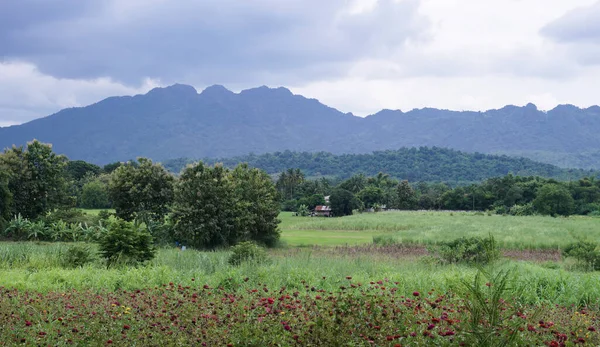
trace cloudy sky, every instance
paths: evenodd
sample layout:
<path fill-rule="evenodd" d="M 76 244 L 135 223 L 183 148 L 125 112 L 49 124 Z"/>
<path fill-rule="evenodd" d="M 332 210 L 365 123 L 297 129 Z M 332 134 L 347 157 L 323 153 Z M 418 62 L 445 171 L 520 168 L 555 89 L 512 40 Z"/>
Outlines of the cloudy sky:
<path fill-rule="evenodd" d="M 50 114 L 66 107 L 87 105 L 109 96 L 143 93 L 154 87 L 178 83 L 191 84 L 199 90 L 213 84 L 221 84 L 235 91 L 262 85 L 288 87 L 295 93 L 315 98 L 342 111 L 364 116 L 384 108 L 408 110 L 425 106 L 461 110 L 483 110 L 511 104 L 521 105 L 531 102 L 546 110 L 564 102 L 586 107 L 600 102 L 600 0 L 186 0 L 0 0 L 0 126 L 21 123 Z"/>

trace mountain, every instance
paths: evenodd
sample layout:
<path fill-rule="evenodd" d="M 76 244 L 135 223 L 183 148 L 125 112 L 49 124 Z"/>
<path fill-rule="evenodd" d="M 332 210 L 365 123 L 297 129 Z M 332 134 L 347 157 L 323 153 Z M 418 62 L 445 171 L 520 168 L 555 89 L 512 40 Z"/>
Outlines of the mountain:
<path fill-rule="evenodd" d="M 325 151 L 337 154 L 346 153 L 366 153 L 381 150 L 420 146 L 448 147 L 469 152 L 498 153 L 522 156 L 566 166 L 577 166 L 585 168 L 600 168 L 600 109 L 596 106 L 584 109 L 565 104 L 547 112 L 539 111 L 535 105 L 530 104 L 523 107 L 511 106 L 484 112 L 462 112 L 425 108 L 407 112 L 388 110 L 363 118 L 340 112 L 315 100 L 292 94 L 288 89 L 261 87 L 234 93 L 221 86 L 212 86 L 199 93 L 193 87 L 177 84 L 169 87 L 154 89 L 144 95 L 112 97 L 86 107 L 65 109 L 53 115 L 16 126 L 0 128 L 0 147 L 23 144 L 34 138 L 53 144 L 56 151 L 65 154 L 72 159 L 79 159 L 101 164 L 144 156 L 159 160 L 181 157 L 201 158 L 206 157 L 227 157 L 287 150 L 312 152 Z"/>
<path fill-rule="evenodd" d="M 503 176 L 510 174 L 521 176 L 539 176 L 566 181 L 579 179 L 585 177 L 597 177 L 600 172 L 580 169 L 565 169 L 523 158 L 462 152 L 445 148 L 414 147 L 397 150 L 378 151 L 368 154 L 347 154 L 337 155 L 325 152 L 295 152 L 287 151 L 258 155 L 252 154 L 238 157 L 217 159 L 201 159 L 208 164 L 220 163 L 231 168 L 244 161 L 252 167 L 260 168 L 271 174 L 278 174 L 289 168 L 299 168 L 309 177 L 327 176 L 343 179 L 362 173 L 368 176 L 376 176 L 380 171 L 398 179 L 406 179 L 412 182 L 423 181 L 458 184 L 482 181 L 489 178 Z M 172 172 L 178 173 L 188 164 L 195 160 L 181 158 L 164 161 L 163 165 Z"/>

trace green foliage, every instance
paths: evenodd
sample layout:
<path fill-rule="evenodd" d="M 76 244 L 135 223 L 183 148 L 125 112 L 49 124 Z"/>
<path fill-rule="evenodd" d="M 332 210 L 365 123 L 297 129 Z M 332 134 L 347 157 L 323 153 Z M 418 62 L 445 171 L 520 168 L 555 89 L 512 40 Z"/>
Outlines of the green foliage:
<path fill-rule="evenodd" d="M 96 176 L 100 174 L 102 170 L 99 166 L 80 160 L 74 161 L 67 161 L 65 168 L 65 174 L 72 180 L 78 181 L 82 179 L 88 175 Z"/>
<path fill-rule="evenodd" d="M 77 209 L 58 209 L 46 215 L 43 219 L 48 225 L 58 222 L 63 222 L 67 224 L 79 224 L 96 225 L 99 223 L 100 217 L 89 214 Z"/>
<path fill-rule="evenodd" d="M 600 251 L 597 244 L 592 242 L 579 241 L 579 242 L 571 244 L 567 246 L 563 249 L 563 255 L 566 257 L 570 257 L 574 258 L 578 261 L 585 267 L 590 270 L 599 271 L 600 269 Z"/>
<path fill-rule="evenodd" d="M 246 165 L 241 165 L 231 172 L 221 166 L 209 167 L 199 163 L 183 171 L 178 183 L 173 211 L 174 232 L 177 240 L 195 248 L 212 248 L 234 245 L 238 242 L 251 240 L 269 246 L 274 246 L 279 238 L 278 221 L 279 207 L 276 189 L 268 175 L 259 170 L 250 168 Z"/>
<path fill-rule="evenodd" d="M 298 191 L 300 185 L 304 182 L 305 178 L 304 173 L 299 169 L 288 168 L 287 170 L 280 173 L 276 183 L 276 187 L 279 192 L 284 199 L 293 199 Z"/>
<path fill-rule="evenodd" d="M 469 315 L 469 330 L 471 343 L 468 345 L 486 347 L 498 347 L 513 346 L 518 337 L 517 333 L 520 327 L 519 323 L 513 323 L 507 327 L 504 322 L 510 322 L 513 316 L 518 316 L 520 313 L 518 309 L 506 312 L 503 296 L 510 291 L 509 285 L 510 271 L 500 271 L 495 274 L 492 274 L 480 269 L 476 275 L 472 283 L 463 280 L 463 284 L 469 294 L 468 298 L 465 302 L 465 307 Z M 519 297 L 518 293 L 513 292 L 514 297 Z M 531 318 L 535 321 L 535 316 Z M 485 279 L 487 281 L 484 286 Z"/>
<path fill-rule="evenodd" d="M 153 240 L 151 235 L 147 230 L 140 227 L 140 225 L 119 219 L 111 223 L 109 230 L 99 241 L 99 254 L 107 261 L 107 265 L 109 266 L 118 262 L 133 264 L 141 263 L 153 259 L 156 251 L 153 245 Z"/>
<path fill-rule="evenodd" d="M 553 216 L 558 215 L 567 216 L 573 213 L 574 209 L 574 200 L 567 188 L 561 185 L 553 183 L 543 185 L 538 191 L 537 195 L 533 203 L 533 205 L 536 209 L 538 213 L 545 215 L 551 215 Z"/>
<path fill-rule="evenodd" d="M 32 224 L 27 218 L 23 218 L 21 214 L 19 214 L 13 218 L 8 224 L 8 225 L 4 231 L 3 237 L 7 239 L 15 241 L 20 240 L 26 240 L 30 234 L 32 229 Z"/>
<path fill-rule="evenodd" d="M 238 266 L 244 263 L 248 263 L 261 264 L 267 263 L 269 259 L 268 255 L 265 249 L 250 241 L 244 241 L 230 248 L 231 254 L 228 259 L 228 263 L 231 265 Z"/>
<path fill-rule="evenodd" d="M 68 203 L 66 196 L 66 185 L 64 171 L 66 157 L 54 154 L 51 145 L 43 144 L 35 140 L 28 143 L 26 149 L 22 147 L 12 147 L 0 155 L 0 171 L 9 174 L 4 180 L 12 198 L 10 205 L 11 215 L 21 214 L 25 218 L 34 219 L 52 210 Z M 3 204 L 6 204 L 6 192 L 0 194 L 4 196 Z M 4 185 L 0 181 L 0 186 Z"/>
<path fill-rule="evenodd" d="M 97 217 L 102 221 L 106 221 L 110 219 L 110 218 L 113 214 L 107 210 L 101 210 L 100 212 L 99 210 Z"/>
<path fill-rule="evenodd" d="M 417 199 L 415 191 L 412 188 L 407 180 L 403 180 L 397 187 L 397 197 L 396 208 L 403 210 L 411 210 L 417 208 Z"/>
<path fill-rule="evenodd" d="M 162 220 L 168 212 L 169 206 L 172 202 L 174 197 L 173 184 L 174 186 L 174 177 L 170 174 L 159 164 L 153 164 L 151 160 L 144 158 L 139 158 L 136 166 L 133 163 L 120 166 L 112 173 L 108 188 L 110 198 L 116 211 L 115 213 L 117 217 L 129 221 L 133 220 L 141 213 L 153 219 Z"/>
<path fill-rule="evenodd" d="M 221 163 L 230 169 L 243 162 L 251 166 L 265 170 L 268 174 L 278 174 L 289 168 L 299 168 L 308 177 L 335 177 L 345 179 L 362 174 L 375 177 L 379 172 L 388 173 L 392 178 L 408 180 L 412 182 L 449 182 L 454 185 L 481 181 L 494 177 L 505 176 L 510 173 L 521 176 L 539 176 L 564 180 L 577 179 L 596 174 L 588 170 L 564 169 L 548 164 L 541 163 L 528 159 L 477 153 L 468 153 L 446 148 L 434 147 L 420 147 L 418 148 L 402 148 L 395 150 L 376 151 L 369 154 L 343 154 L 339 155 L 326 152 L 295 152 L 287 151 L 257 155 L 252 155 L 202 160 L 208 164 Z M 163 162 L 173 172 L 179 172 L 188 164 L 196 160 L 176 159 Z M 366 186 L 359 180 L 341 188 L 349 190 L 356 194 Z"/>
<path fill-rule="evenodd" d="M 230 173 L 233 184 L 233 190 L 237 213 L 236 226 L 239 241 L 253 241 L 270 247 L 275 246 L 280 237 L 280 231 L 278 230 L 280 207 L 275 186 L 269 176 L 262 170 L 251 168 L 246 164 L 240 164 Z"/>
<path fill-rule="evenodd" d="M 530 216 L 535 215 L 535 208 L 534 208 L 532 203 L 526 203 L 528 204 L 520 205 L 515 205 L 510 208 L 509 214 L 510 214 L 514 216 Z"/>
<path fill-rule="evenodd" d="M 68 248 L 65 252 L 61 257 L 62 266 L 68 268 L 76 268 L 81 267 L 85 265 L 94 261 L 94 254 L 89 246 L 76 245 Z"/>
<path fill-rule="evenodd" d="M 441 262 L 446 263 L 463 263 L 483 265 L 491 263 L 500 258 L 500 250 L 493 236 L 489 235 L 487 238 L 477 237 L 471 237 L 469 238 L 463 237 L 447 242 L 442 242 L 435 246 L 429 249 L 438 256 Z"/>
<path fill-rule="evenodd" d="M 237 220 L 241 212 L 237 208 L 234 193 L 234 185 L 228 170 L 221 166 L 209 167 L 199 163 L 185 169 L 179 178 L 175 193 L 175 202 L 173 208 L 174 235 L 176 239 L 186 245 L 196 248 L 213 248 L 234 245 L 238 241 Z"/>
<path fill-rule="evenodd" d="M 298 208 L 297 212 L 296 212 L 298 216 L 300 216 L 304 217 L 309 216 L 311 212 L 310 211 L 307 205 L 301 204 Z"/>
<path fill-rule="evenodd" d="M 81 207 L 88 209 L 104 209 L 110 207 L 108 192 L 108 188 L 106 184 L 98 180 L 93 180 L 83 185 L 82 189 L 81 200 Z"/>
<path fill-rule="evenodd" d="M 344 189 L 338 188 L 331 193 L 330 199 L 330 203 L 332 210 L 333 215 L 336 217 L 340 217 L 350 215 L 352 215 L 354 209 L 357 209 L 361 207 L 360 201 L 356 198 L 352 192 Z"/>
<path fill-rule="evenodd" d="M 377 187 L 372 186 L 368 186 L 360 191 L 356 197 L 361 200 L 366 208 L 374 208 L 384 203 L 384 193 L 382 189 Z"/>

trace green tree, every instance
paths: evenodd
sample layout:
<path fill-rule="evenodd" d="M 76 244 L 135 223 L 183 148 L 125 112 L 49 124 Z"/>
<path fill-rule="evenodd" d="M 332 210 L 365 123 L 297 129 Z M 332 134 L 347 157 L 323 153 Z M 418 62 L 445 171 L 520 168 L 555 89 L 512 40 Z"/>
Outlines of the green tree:
<path fill-rule="evenodd" d="M 153 246 L 153 240 L 151 234 L 145 229 L 141 228 L 139 224 L 135 224 L 119 219 L 110 225 L 108 232 L 102 236 L 99 242 L 99 252 L 102 257 L 106 259 L 109 266 L 114 263 L 121 261 L 127 263 L 135 263 L 147 261 L 154 258 L 156 251 Z"/>
<path fill-rule="evenodd" d="M 397 200 L 396 204 L 398 209 L 405 210 L 411 210 L 416 208 L 418 204 L 417 196 L 415 192 L 412 188 L 407 180 L 403 180 L 397 187 Z"/>
<path fill-rule="evenodd" d="M 354 209 L 360 208 L 360 202 L 351 191 L 339 188 L 334 190 L 330 196 L 330 203 L 332 211 L 334 216 L 339 217 L 348 215 L 352 215 Z"/>
<path fill-rule="evenodd" d="M 236 228 L 245 218 L 238 209 L 239 205 L 235 200 L 235 185 L 228 170 L 220 164 L 212 168 L 200 162 L 183 170 L 176 187 L 172 218 L 174 225 L 174 235 L 177 240 L 195 248 L 204 248 L 211 249 L 235 245 L 238 239 Z"/>
<path fill-rule="evenodd" d="M 238 205 L 236 209 L 238 213 L 237 223 L 238 241 L 252 241 L 269 246 L 274 246 L 279 239 L 280 235 L 278 228 L 280 222 L 277 218 L 280 212 L 280 205 L 277 199 L 277 191 L 271 179 L 264 171 L 253 168 L 249 168 L 247 164 L 239 164 L 231 173 L 235 198 Z"/>
<path fill-rule="evenodd" d="M 0 234 L 5 230 L 6 224 L 10 219 L 11 215 L 12 195 L 8 187 L 8 173 L 0 170 Z"/>
<path fill-rule="evenodd" d="M 65 172 L 68 177 L 72 179 L 77 181 L 82 179 L 85 175 L 91 174 L 95 176 L 100 174 L 102 170 L 99 166 L 80 160 L 70 161 L 66 162 Z"/>
<path fill-rule="evenodd" d="M 66 157 L 54 154 L 51 145 L 34 140 L 28 143 L 25 149 L 21 146 L 8 149 L 0 156 L 0 170 L 8 175 L 7 181 L 8 189 L 12 196 L 11 215 L 21 214 L 24 218 L 34 219 L 56 208 L 61 207 L 68 203 L 67 198 L 64 170 Z"/>
<path fill-rule="evenodd" d="M 110 205 L 108 193 L 108 186 L 99 180 L 93 180 L 83 185 L 81 197 L 81 207 L 89 209 L 99 209 L 108 208 Z"/>
<path fill-rule="evenodd" d="M 538 192 L 533 204 L 537 211 L 541 214 L 554 216 L 559 215 L 567 216 L 573 213 L 574 207 L 574 200 L 567 188 L 562 185 L 553 183 L 549 183 L 539 188 Z"/>
<path fill-rule="evenodd" d="M 367 186 L 367 179 L 364 174 L 359 174 L 353 176 L 339 185 L 339 188 L 349 191 L 354 194 L 357 194 Z"/>
<path fill-rule="evenodd" d="M 116 216 L 125 220 L 130 221 L 138 217 L 144 216 L 156 220 L 162 220 L 168 212 L 168 209 L 174 198 L 174 177 L 169 173 L 159 164 L 155 164 L 149 159 L 139 157 L 137 165 L 129 164 L 118 167 L 111 175 L 108 187 L 109 196 L 116 211 Z"/>
<path fill-rule="evenodd" d="M 374 186 L 368 186 L 359 192 L 357 196 L 364 204 L 366 208 L 372 208 L 376 205 L 381 205 L 384 200 L 384 193 L 382 189 Z"/>

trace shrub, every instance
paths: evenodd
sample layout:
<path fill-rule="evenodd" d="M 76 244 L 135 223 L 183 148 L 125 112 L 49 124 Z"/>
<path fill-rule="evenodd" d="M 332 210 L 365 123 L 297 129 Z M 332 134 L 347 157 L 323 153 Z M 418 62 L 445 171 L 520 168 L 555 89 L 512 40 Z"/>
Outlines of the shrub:
<path fill-rule="evenodd" d="M 246 241 L 238 244 L 238 245 L 231 247 L 232 254 L 230 256 L 228 260 L 229 264 L 237 266 L 245 262 L 249 262 L 257 264 L 262 264 L 268 262 L 269 259 L 265 249 L 261 247 L 250 241 Z"/>
<path fill-rule="evenodd" d="M 589 269 L 597 271 L 600 270 L 600 251 L 598 251 L 598 247 L 597 243 L 581 241 L 569 245 L 563 249 L 563 255 L 566 257 L 570 257 L 574 258 L 583 265 Z"/>
<path fill-rule="evenodd" d="M 114 215 L 115 214 L 111 213 L 107 210 L 102 210 L 98 212 L 98 217 L 101 221 L 105 221 L 109 220 L 112 215 Z"/>
<path fill-rule="evenodd" d="M 535 210 L 532 203 L 527 203 L 529 204 L 521 205 L 515 205 L 510 208 L 509 214 L 515 216 L 531 216 L 535 214 Z"/>
<path fill-rule="evenodd" d="M 93 261 L 94 257 L 92 252 L 90 248 L 86 246 L 80 246 L 78 245 L 69 247 L 63 255 L 61 255 L 61 262 L 64 267 L 70 268 L 74 268 L 81 267 Z"/>
<path fill-rule="evenodd" d="M 100 255 L 107 261 L 107 265 L 109 266 L 117 262 L 131 263 L 134 264 L 139 263 L 153 259 L 155 255 L 155 250 L 153 246 L 153 240 L 151 234 L 145 229 L 143 229 L 138 225 L 119 219 L 112 223 L 107 233 L 100 239 L 99 244 Z"/>
<path fill-rule="evenodd" d="M 467 238 L 463 237 L 452 241 L 440 243 L 437 247 L 430 249 L 430 251 L 438 256 L 441 262 L 446 263 L 463 263 L 478 264 L 482 265 L 490 263 L 498 259 L 500 255 L 500 252 L 493 236 L 491 235 L 486 238 L 476 237 Z"/>

